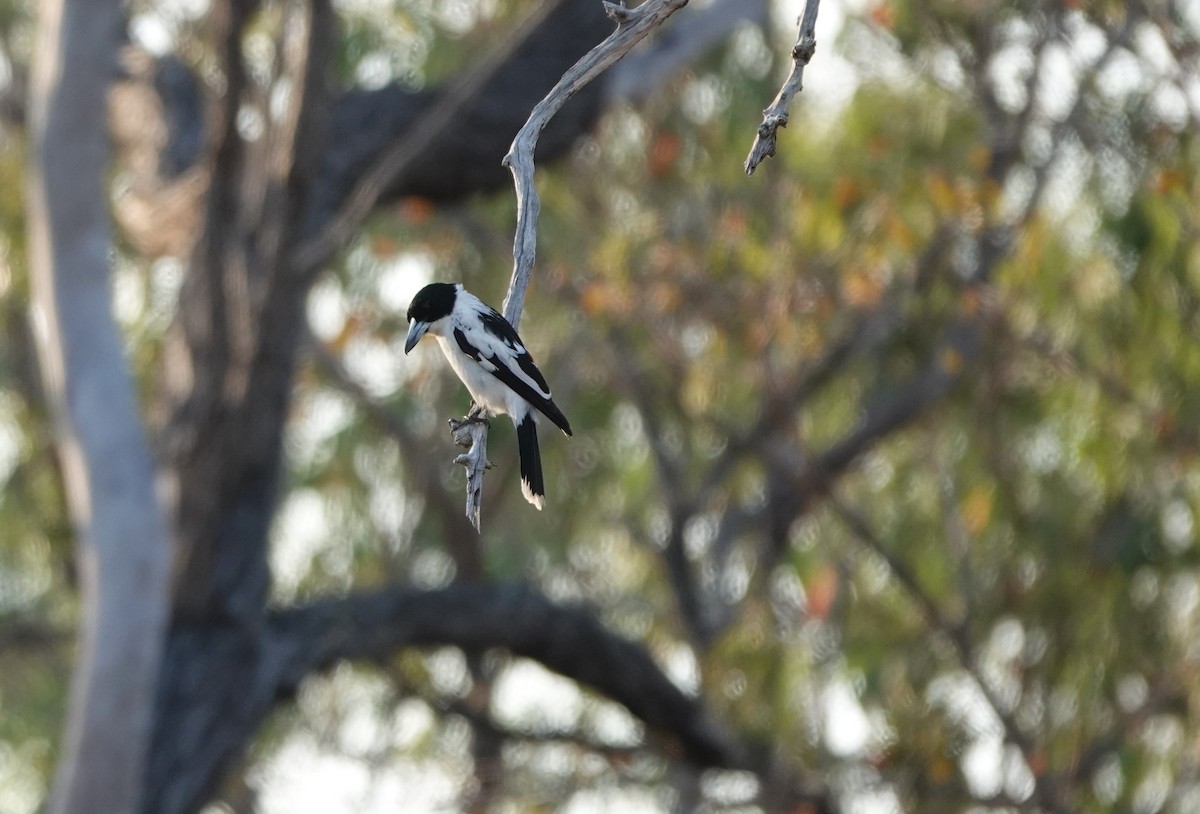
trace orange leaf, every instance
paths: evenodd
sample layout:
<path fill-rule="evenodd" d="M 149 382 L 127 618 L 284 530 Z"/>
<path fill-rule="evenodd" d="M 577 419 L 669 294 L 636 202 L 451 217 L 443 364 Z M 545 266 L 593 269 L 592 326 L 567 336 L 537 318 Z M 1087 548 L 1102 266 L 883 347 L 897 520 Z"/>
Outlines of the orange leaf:
<path fill-rule="evenodd" d="M 403 199 L 399 206 L 400 215 L 408 222 L 415 225 L 423 223 L 432 215 L 434 208 L 431 202 L 426 198 L 415 196 L 410 196 Z"/>
<path fill-rule="evenodd" d="M 807 597 L 807 609 L 808 615 L 814 618 L 823 620 L 827 617 L 837 597 L 839 586 L 839 577 L 835 568 L 827 562 L 810 575 L 804 586 Z"/>
<path fill-rule="evenodd" d="M 605 311 L 611 298 L 608 293 L 604 284 L 596 282 L 591 282 L 586 285 L 580 295 L 579 302 L 581 310 L 588 315 L 595 315 Z"/>
<path fill-rule="evenodd" d="M 374 235 L 370 241 L 371 251 L 376 257 L 382 258 L 394 256 L 399 250 L 399 243 L 393 238 L 386 235 Z"/>
<path fill-rule="evenodd" d="M 652 176 L 661 177 L 672 169 L 682 150 L 682 140 L 677 134 L 667 132 L 659 134 L 654 140 L 649 151 L 648 162 L 648 169 Z"/>
<path fill-rule="evenodd" d="M 875 306 L 882 297 L 883 289 L 879 282 L 866 273 L 851 273 L 842 283 L 842 294 L 846 303 L 856 307 L 867 308 Z"/>
<path fill-rule="evenodd" d="M 890 30 L 894 28 L 896 15 L 894 7 L 889 3 L 882 3 L 873 7 L 870 12 L 870 18 L 874 24 L 882 28 Z"/>
<path fill-rule="evenodd" d="M 852 177 L 844 176 L 840 176 L 834 184 L 833 193 L 833 200 L 838 209 L 843 211 L 858 200 L 859 196 L 859 187 L 856 181 Z"/>
<path fill-rule="evenodd" d="M 956 374 L 962 370 L 964 362 L 962 355 L 954 348 L 946 347 L 942 352 L 939 360 L 942 367 L 947 373 Z"/>
<path fill-rule="evenodd" d="M 963 501 L 960 509 L 966 531 L 972 536 L 977 535 L 985 529 L 989 523 L 993 505 L 991 491 L 983 487 L 974 487 Z"/>

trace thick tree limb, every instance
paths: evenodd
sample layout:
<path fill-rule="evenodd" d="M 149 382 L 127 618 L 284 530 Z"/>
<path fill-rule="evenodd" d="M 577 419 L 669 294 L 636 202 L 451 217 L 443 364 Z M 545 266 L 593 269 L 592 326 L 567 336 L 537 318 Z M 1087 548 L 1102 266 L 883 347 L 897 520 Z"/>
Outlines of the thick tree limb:
<path fill-rule="evenodd" d="M 403 647 L 452 645 L 471 652 L 498 647 L 535 661 L 626 706 L 637 717 L 675 746 L 666 750 L 701 767 L 740 765 L 738 750 L 698 700 L 685 695 L 662 672 L 642 646 L 609 632 L 586 608 L 555 605 L 534 589 L 521 583 L 462 584 L 435 591 L 393 589 L 334 600 L 272 615 L 268 621 L 273 641 L 288 655 L 281 664 L 280 689 L 294 688 L 305 676 L 345 659 L 370 659 L 389 654 Z"/>
<path fill-rule="evenodd" d="M 763 120 L 758 128 L 753 145 L 743 167 L 748 176 L 753 174 L 761 162 L 776 154 L 777 130 L 787 125 L 789 118 L 788 107 L 792 98 L 802 90 L 804 69 L 814 54 L 816 47 L 815 28 L 820 0 L 806 0 L 805 8 L 799 23 L 798 39 L 791 52 L 793 63 L 792 70 L 773 101 L 763 112 Z"/>
<path fill-rule="evenodd" d="M 300 226 L 322 142 L 328 85 L 323 78 L 333 40 L 332 9 L 327 0 L 292 6 L 278 45 L 293 88 L 285 118 L 272 118 L 263 138 L 248 143 L 237 131 L 236 114 L 255 92 L 242 60 L 242 36 L 257 7 L 251 0 L 227 0 L 213 4 L 213 30 L 219 33 L 225 94 L 214 107 L 211 181 L 204 228 L 184 284 L 175 328 L 168 338 L 164 375 L 172 416 L 164 438 L 165 455 L 177 498 L 177 542 L 181 550 L 175 602 L 176 612 L 253 619 L 261 614 L 268 583 L 264 550 L 278 494 L 282 436 L 307 288 L 286 262 L 300 235 Z M 263 153 L 268 142 L 277 155 L 269 159 Z"/>
<path fill-rule="evenodd" d="M 48 810 L 57 814 L 100 811 L 129 814 L 137 804 L 151 730 L 154 694 L 167 616 L 171 551 L 165 514 L 156 497 L 154 468 L 119 335 L 108 308 L 112 296 L 108 284 L 110 240 L 105 175 L 107 167 L 106 94 L 114 77 L 123 22 L 122 5 L 114 0 L 46 0 L 40 7 L 39 41 L 32 85 L 31 150 L 27 203 L 31 262 L 35 286 L 35 315 L 44 379 L 57 420 L 58 446 L 76 538 L 83 594 L 81 645 L 73 677 L 66 734 Z"/>
<path fill-rule="evenodd" d="M 357 181 L 339 209 L 320 231 L 299 247 L 292 262 L 297 274 L 308 279 L 327 264 L 361 228 L 364 222 L 393 181 L 433 146 L 435 142 L 480 95 L 485 87 L 556 4 L 548 2 L 522 23 L 521 28 L 505 41 L 505 45 L 455 82 L 429 110 L 425 112 L 400 140 L 389 146 Z"/>
<path fill-rule="evenodd" d="M 181 623 L 172 631 L 167 669 L 171 671 L 160 703 L 176 711 L 170 721 L 160 719 L 159 727 L 169 726 L 172 750 L 154 756 L 143 811 L 159 814 L 188 814 L 210 798 L 217 783 L 280 701 L 291 698 L 303 680 L 346 660 L 380 661 L 407 647 L 454 646 L 473 653 L 497 647 L 531 659 L 622 704 L 653 731 L 666 754 L 703 767 L 740 767 L 742 753 L 696 698 L 685 695 L 662 672 L 642 646 L 611 633 L 585 608 L 555 605 L 527 584 L 464 583 L 433 591 L 395 587 L 268 613 L 260 628 Z"/>
<path fill-rule="evenodd" d="M 616 30 L 569 69 L 534 109 L 516 136 L 502 163 L 512 172 L 517 203 L 517 220 L 514 242 L 514 268 L 503 307 L 503 315 L 516 329 L 522 315 L 526 291 L 536 256 L 537 228 L 540 203 L 534 179 L 534 154 L 541 132 L 568 100 L 626 54 L 651 31 L 686 4 L 689 0 L 651 0 L 634 9 L 604 1 L 605 12 L 618 24 Z M 465 513 L 478 531 L 480 523 L 483 476 L 488 467 L 486 451 L 487 424 L 451 422 L 455 443 L 468 449 L 455 460 L 467 469 L 466 504 Z"/>
<path fill-rule="evenodd" d="M 512 31 L 503 33 L 504 46 L 468 73 L 486 75 L 486 80 L 475 95 L 451 117 L 427 149 L 395 172 L 378 199 L 384 202 L 404 196 L 418 196 L 439 202 L 451 202 L 481 191 L 501 190 L 510 180 L 500 163 L 515 133 L 525 121 L 529 111 L 548 91 L 556 79 L 608 33 L 611 25 L 595 0 L 541 0 L 536 10 Z M 462 88 L 465 76 L 433 89 L 414 92 L 395 86 L 369 91 L 353 90 L 343 95 L 335 104 L 330 143 L 324 161 L 309 226 L 320 226 L 345 202 L 347 194 L 396 142 L 409 139 L 415 123 L 423 122 L 442 101 Z M 601 89 L 589 87 L 575 97 L 548 126 L 538 146 L 539 162 L 563 155 L 601 113 Z"/>

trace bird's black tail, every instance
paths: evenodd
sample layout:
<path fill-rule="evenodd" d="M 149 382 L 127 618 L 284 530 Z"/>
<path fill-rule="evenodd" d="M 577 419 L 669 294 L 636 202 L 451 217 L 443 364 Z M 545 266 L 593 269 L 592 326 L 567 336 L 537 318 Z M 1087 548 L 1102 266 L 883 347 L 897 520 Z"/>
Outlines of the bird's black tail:
<path fill-rule="evenodd" d="M 531 410 L 517 426 L 517 433 L 519 452 L 522 491 L 526 499 L 539 510 L 543 508 L 545 491 L 535 417 Z"/>

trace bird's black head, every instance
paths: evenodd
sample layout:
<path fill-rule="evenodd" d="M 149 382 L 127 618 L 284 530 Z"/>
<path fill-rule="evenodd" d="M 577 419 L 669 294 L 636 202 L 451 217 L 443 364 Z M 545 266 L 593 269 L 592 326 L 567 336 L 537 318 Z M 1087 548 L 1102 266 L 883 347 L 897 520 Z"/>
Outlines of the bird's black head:
<path fill-rule="evenodd" d="M 414 297 L 407 312 L 407 318 L 410 322 L 414 321 L 426 323 L 432 323 L 450 314 L 454 307 L 458 286 L 454 284 L 444 283 L 432 283 L 421 289 Z"/>

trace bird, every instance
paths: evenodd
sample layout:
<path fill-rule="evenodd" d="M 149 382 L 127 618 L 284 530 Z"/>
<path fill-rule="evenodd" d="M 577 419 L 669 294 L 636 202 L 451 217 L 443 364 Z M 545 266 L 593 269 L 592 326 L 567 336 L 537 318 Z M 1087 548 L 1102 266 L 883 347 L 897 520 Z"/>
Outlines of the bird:
<path fill-rule="evenodd" d="M 426 333 L 435 338 L 454 372 L 467 388 L 474 403 L 470 417 L 476 420 L 502 414 L 508 414 L 516 425 L 522 490 L 525 499 L 540 511 L 544 508 L 545 490 L 536 426 L 535 410 L 547 417 L 568 436 L 573 435 L 569 421 L 554 402 L 548 385 L 516 331 L 504 316 L 465 289 L 461 283 L 431 283 L 416 293 L 406 314 L 410 324 L 405 343 L 405 355 L 409 354 Z"/>

